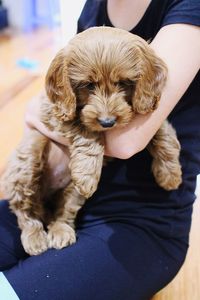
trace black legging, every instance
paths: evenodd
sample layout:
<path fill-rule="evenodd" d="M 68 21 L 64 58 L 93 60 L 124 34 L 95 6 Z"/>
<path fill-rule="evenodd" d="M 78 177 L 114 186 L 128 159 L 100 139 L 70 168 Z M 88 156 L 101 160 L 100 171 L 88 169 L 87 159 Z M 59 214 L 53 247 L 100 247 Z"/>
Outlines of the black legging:
<path fill-rule="evenodd" d="M 152 295 L 165 286 L 176 274 L 184 261 L 187 250 L 187 241 L 184 239 L 164 239 L 139 227 L 128 224 L 117 222 L 112 222 L 96 225 L 89 226 L 77 232 L 78 239 L 74 245 L 60 250 L 49 250 L 41 255 L 30 257 L 27 256 L 22 247 L 20 240 L 20 231 L 17 226 L 16 217 L 9 211 L 7 201 L 0 201 L 0 269 L 3 273 L 18 296 L 20 300 L 29 300 L 33 299 L 42 300 L 50 299 L 55 300 L 145 300 L 150 299 Z M 1 294 L 1 287 L 0 289 L 0 299 L 4 300 L 4 295 Z"/>

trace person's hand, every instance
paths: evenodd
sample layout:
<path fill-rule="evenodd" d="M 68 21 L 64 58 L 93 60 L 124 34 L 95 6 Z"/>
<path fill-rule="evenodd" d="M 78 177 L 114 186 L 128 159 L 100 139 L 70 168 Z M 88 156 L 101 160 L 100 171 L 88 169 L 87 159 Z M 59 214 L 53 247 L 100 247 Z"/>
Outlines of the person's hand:
<path fill-rule="evenodd" d="M 32 99 L 28 104 L 25 116 L 25 126 L 29 128 L 34 128 L 36 129 L 44 135 L 48 137 L 53 141 L 58 143 L 64 146 L 68 146 L 68 140 L 65 138 L 61 136 L 60 136 L 54 132 L 49 130 L 48 129 L 40 120 L 39 115 L 40 115 L 40 111 L 41 99 L 42 95 L 38 95 L 38 96 Z"/>
<path fill-rule="evenodd" d="M 47 192 L 53 189 L 54 190 L 65 187 L 71 180 L 68 166 L 69 160 L 68 141 L 64 138 L 59 136 L 53 132 L 49 131 L 45 126 L 39 119 L 40 102 L 40 95 L 29 102 L 25 116 L 25 137 L 28 136 L 30 130 L 35 129 L 39 131 L 44 135 L 51 139 L 49 157 L 48 156 L 47 174 L 47 178 L 45 178 L 45 185 Z"/>

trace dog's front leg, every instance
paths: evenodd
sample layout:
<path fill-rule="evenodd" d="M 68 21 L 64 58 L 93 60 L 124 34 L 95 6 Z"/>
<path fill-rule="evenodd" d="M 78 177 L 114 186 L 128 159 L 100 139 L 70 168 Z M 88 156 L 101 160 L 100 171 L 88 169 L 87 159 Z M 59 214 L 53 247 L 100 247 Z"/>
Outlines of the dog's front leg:
<path fill-rule="evenodd" d="M 153 157 L 152 168 L 153 173 L 156 181 L 161 187 L 167 190 L 172 190 L 178 188 L 182 181 L 182 175 L 181 166 L 179 161 L 180 149 L 180 145 L 176 135 L 175 131 L 168 121 L 165 121 L 161 127 L 153 138 L 150 142 L 147 148 Z"/>
<path fill-rule="evenodd" d="M 104 148 L 101 136 L 83 135 L 76 134 L 71 145 L 69 149 L 70 151 L 70 160 L 69 167 L 71 171 L 71 177 L 75 187 L 79 193 L 81 195 L 87 198 L 91 197 L 94 192 L 96 191 L 100 177 L 102 169 L 103 160 L 104 154 Z"/>
<path fill-rule="evenodd" d="M 85 203 L 85 199 L 90 197 L 95 191 L 97 187 L 101 173 L 104 151 L 103 144 L 100 137 L 93 137 L 88 135 L 86 136 L 80 135 L 76 132 L 72 140 L 72 144 L 69 146 L 70 154 L 70 168 L 72 181 L 66 188 L 58 193 L 55 200 L 58 205 L 56 213 L 54 217 L 54 221 L 51 222 L 48 227 L 48 247 L 53 248 L 60 249 L 74 243 L 76 239 L 74 228 L 75 219 L 78 211 L 83 205 Z"/>
<path fill-rule="evenodd" d="M 41 180 L 43 175 L 48 152 L 48 139 L 35 130 L 30 129 L 21 143 L 13 154 L 3 175 L 1 183 L 5 195 L 9 200 L 10 207 L 17 217 L 19 226 L 22 232 L 21 237 L 22 244 L 26 252 L 31 255 L 36 255 L 46 250 L 48 246 L 47 241 L 47 235 L 43 227 L 42 221 L 44 213 L 42 199 L 42 192 L 41 188 L 42 184 Z"/>
<path fill-rule="evenodd" d="M 48 225 L 48 244 L 49 248 L 53 248 L 60 249 L 75 243 L 76 239 L 75 230 L 74 231 L 75 223 L 75 219 L 79 210 L 85 202 L 85 198 L 78 193 L 74 186 L 72 181 L 67 187 L 58 193 L 54 200 L 55 200 L 57 204 L 57 208 L 54 216 L 54 220 Z"/>

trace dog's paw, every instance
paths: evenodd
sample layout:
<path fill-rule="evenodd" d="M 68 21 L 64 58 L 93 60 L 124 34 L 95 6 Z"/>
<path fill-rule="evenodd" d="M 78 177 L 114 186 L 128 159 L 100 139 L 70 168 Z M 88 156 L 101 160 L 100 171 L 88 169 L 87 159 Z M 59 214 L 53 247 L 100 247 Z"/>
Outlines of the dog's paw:
<path fill-rule="evenodd" d="M 70 245 L 76 242 L 76 237 L 75 232 L 72 227 L 71 228 L 68 224 L 59 222 L 55 222 L 55 223 L 49 225 L 48 228 L 48 247 L 50 248 L 61 249 Z"/>
<path fill-rule="evenodd" d="M 30 255 L 38 255 L 44 252 L 48 249 L 47 236 L 47 234 L 43 229 L 39 228 L 26 228 L 22 231 L 21 238 L 22 244 L 26 253 L 27 253 Z"/>
<path fill-rule="evenodd" d="M 76 178 L 72 178 L 72 179 L 74 183 L 75 188 L 79 194 L 83 196 L 83 197 L 87 199 L 93 195 L 97 188 L 97 186 L 98 182 L 96 178 L 91 176 L 83 176 L 83 178 L 77 180 Z"/>
<path fill-rule="evenodd" d="M 170 161 L 169 162 L 161 163 L 157 164 L 157 163 L 152 165 L 152 168 L 155 179 L 159 186 L 163 188 L 168 191 L 177 189 L 182 182 L 182 174 L 181 167 L 179 163 L 173 164 L 172 165 Z"/>

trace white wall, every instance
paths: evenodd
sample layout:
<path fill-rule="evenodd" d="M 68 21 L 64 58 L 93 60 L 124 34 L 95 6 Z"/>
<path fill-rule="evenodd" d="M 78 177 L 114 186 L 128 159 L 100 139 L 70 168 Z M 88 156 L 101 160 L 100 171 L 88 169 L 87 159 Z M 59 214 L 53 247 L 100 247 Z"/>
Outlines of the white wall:
<path fill-rule="evenodd" d="M 64 46 L 68 41 L 69 39 L 73 37 L 76 32 L 77 28 L 77 21 L 83 7 L 86 1 L 86 0 L 60 0 L 61 21 L 62 33 L 62 42 Z"/>
<path fill-rule="evenodd" d="M 3 4 L 7 9 L 8 7 L 9 18 L 9 22 L 11 26 L 16 28 L 19 29 L 23 29 L 25 24 L 25 20 L 28 14 L 26 14 L 27 4 L 28 6 L 28 1 L 34 1 L 32 0 L 3 0 Z M 41 17 L 46 17 L 48 13 L 47 9 L 51 7 L 51 10 L 55 13 L 55 17 L 58 12 L 59 8 L 59 1 L 61 0 L 34 0 L 36 4 L 37 10 L 37 14 Z M 71 6 L 71 2 L 69 0 L 65 0 L 65 5 L 70 6 Z M 80 2 L 76 0 L 75 0 L 75 2 Z"/>
<path fill-rule="evenodd" d="M 62 39 L 62 44 L 66 44 L 68 40 L 72 37 L 73 37 L 76 32 L 76 27 L 78 18 L 84 5 L 86 1 L 87 0 L 59 0 L 60 4 L 61 17 Z M 9 19 L 10 25 L 19 29 L 21 29 L 23 26 L 25 10 L 24 11 L 24 0 L 3 0 L 3 5 L 9 9 Z M 37 2 L 42 5 L 43 0 L 41 0 Z M 44 0 L 46 1 L 50 1 L 52 0 Z M 29 1 L 30 0 L 25 0 L 25 1 Z"/>
<path fill-rule="evenodd" d="M 23 0 L 3 0 L 3 4 L 7 9 L 8 7 L 9 13 L 8 18 L 9 16 L 9 21 L 10 25 L 17 28 L 21 28 L 23 24 L 24 16 L 23 17 L 24 12 L 23 7 Z"/>

